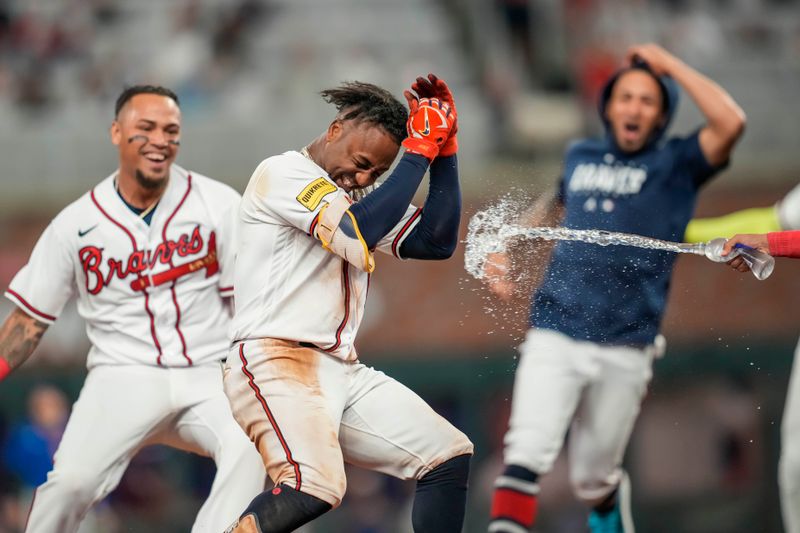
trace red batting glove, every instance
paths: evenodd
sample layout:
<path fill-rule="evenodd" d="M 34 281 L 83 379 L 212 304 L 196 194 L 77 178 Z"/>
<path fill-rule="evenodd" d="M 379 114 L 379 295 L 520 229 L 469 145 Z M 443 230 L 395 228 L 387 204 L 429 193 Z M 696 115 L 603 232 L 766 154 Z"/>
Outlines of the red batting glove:
<path fill-rule="evenodd" d="M 458 129 L 457 114 L 455 103 L 452 93 L 444 80 L 438 78 L 435 74 L 429 73 L 427 79 L 422 77 L 418 77 L 411 87 L 420 97 L 436 98 L 449 105 L 452 114 L 454 118 L 454 125 L 448 138 L 440 149 L 438 155 L 443 156 L 455 155 L 458 150 L 458 145 L 456 134 Z"/>
<path fill-rule="evenodd" d="M 418 98 L 406 90 L 405 95 L 408 101 L 410 110 L 407 126 L 408 137 L 402 143 L 407 152 L 414 153 L 424 156 L 431 161 L 439 155 L 441 148 L 449 137 L 455 122 L 455 118 L 449 105 L 436 98 Z"/>

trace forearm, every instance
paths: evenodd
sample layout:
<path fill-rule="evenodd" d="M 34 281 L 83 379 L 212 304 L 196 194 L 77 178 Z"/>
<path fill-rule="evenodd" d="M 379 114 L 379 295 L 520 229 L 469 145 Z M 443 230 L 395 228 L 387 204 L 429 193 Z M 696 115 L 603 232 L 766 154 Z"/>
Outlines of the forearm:
<path fill-rule="evenodd" d="M 400 251 L 401 257 L 419 259 L 445 259 L 451 256 L 455 250 L 458 240 L 458 233 L 461 211 L 461 198 L 456 155 L 437 158 L 431 165 L 429 190 L 419 222 L 403 242 Z"/>
<path fill-rule="evenodd" d="M 766 233 L 780 230 L 781 226 L 775 206 L 752 208 L 731 213 L 720 217 L 692 219 L 687 227 L 684 238 L 685 242 L 706 242 L 712 239 L 720 237 L 729 238 L 735 234 L 754 233 Z"/>
<path fill-rule="evenodd" d="M 387 234 L 400 220 L 410 204 L 428 168 L 428 160 L 421 156 L 407 153 L 403 156 L 393 172 L 382 185 L 359 201 L 351 206 L 349 210 L 355 218 L 362 236 L 369 249 L 374 248 L 381 238 Z"/>
<path fill-rule="evenodd" d="M 38 345 L 48 325 L 34 319 L 19 309 L 15 309 L 7 318 L 0 329 L 0 375 L 0 379 L 24 363 Z"/>
<path fill-rule="evenodd" d="M 726 90 L 715 82 L 678 59 L 673 57 L 668 67 L 667 72 L 690 96 L 706 119 L 709 127 L 716 133 L 734 138 L 738 137 L 744 127 L 745 115 L 743 111 Z"/>
<path fill-rule="evenodd" d="M 558 197 L 557 188 L 552 188 L 547 190 L 538 197 L 529 208 L 522 212 L 517 223 L 525 227 L 535 227 L 540 226 L 553 227 L 559 225 L 563 217 L 563 205 L 561 201 Z"/>

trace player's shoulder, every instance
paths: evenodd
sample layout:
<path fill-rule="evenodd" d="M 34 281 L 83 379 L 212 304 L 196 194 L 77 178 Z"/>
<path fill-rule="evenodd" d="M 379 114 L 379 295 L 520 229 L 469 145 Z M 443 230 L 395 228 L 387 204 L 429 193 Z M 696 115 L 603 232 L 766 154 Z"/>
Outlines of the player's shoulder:
<path fill-rule="evenodd" d="M 257 170 L 257 171 L 271 178 L 314 178 L 326 175 L 323 170 L 310 159 L 297 151 L 288 151 L 281 154 L 270 157 L 262 161 Z"/>
<path fill-rule="evenodd" d="M 59 237 L 65 241 L 69 241 L 72 236 L 77 235 L 76 229 L 85 228 L 86 224 L 95 222 L 99 214 L 99 209 L 102 204 L 98 198 L 104 195 L 97 190 L 106 187 L 113 187 L 113 179 L 114 175 L 112 174 L 61 209 L 53 218 L 50 222 L 50 225 Z"/>
<path fill-rule="evenodd" d="M 686 134 L 674 134 L 667 137 L 661 145 L 660 150 L 669 152 L 682 149 L 688 146 L 694 146 L 699 147 L 699 135 L 702 128 L 698 128 Z"/>
<path fill-rule="evenodd" d="M 53 219 L 52 223 L 60 227 L 80 225 L 88 219 L 94 219 L 100 205 L 99 199 L 102 195 L 98 190 L 104 187 L 113 187 L 114 174 L 106 178 L 76 199 L 64 207 Z"/>
<path fill-rule="evenodd" d="M 567 143 L 565 150 L 565 158 L 582 156 L 583 157 L 593 156 L 606 153 L 608 150 L 608 144 L 605 140 L 596 138 L 581 138 L 577 139 L 574 139 Z"/>

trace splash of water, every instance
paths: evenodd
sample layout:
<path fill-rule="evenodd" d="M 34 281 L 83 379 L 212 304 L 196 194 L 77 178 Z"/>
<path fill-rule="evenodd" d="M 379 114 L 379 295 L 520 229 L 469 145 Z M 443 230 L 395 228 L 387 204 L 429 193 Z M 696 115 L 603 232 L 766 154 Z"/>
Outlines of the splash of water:
<path fill-rule="evenodd" d="M 582 230 L 559 227 L 523 227 L 514 223 L 518 217 L 518 210 L 512 201 L 505 199 L 497 204 L 475 214 L 469 222 L 465 253 L 465 268 L 475 279 L 482 279 L 484 275 L 484 264 L 489 254 L 504 251 L 509 240 L 516 237 L 531 239 L 579 241 L 603 246 L 620 245 L 679 253 L 689 253 L 699 255 L 707 255 L 707 247 L 705 243 L 690 244 L 672 242 L 633 234 L 596 230 Z"/>

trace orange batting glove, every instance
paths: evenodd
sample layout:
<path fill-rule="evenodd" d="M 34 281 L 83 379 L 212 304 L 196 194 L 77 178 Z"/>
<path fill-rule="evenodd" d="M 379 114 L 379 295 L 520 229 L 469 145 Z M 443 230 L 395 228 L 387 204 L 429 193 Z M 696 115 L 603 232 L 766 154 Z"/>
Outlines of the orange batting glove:
<path fill-rule="evenodd" d="M 407 126 L 408 137 L 402 143 L 407 152 L 413 153 L 424 156 L 430 161 L 436 158 L 445 142 L 449 137 L 454 124 L 455 118 L 449 105 L 436 98 L 419 98 L 408 90 L 404 94 L 408 102 L 410 110 Z"/>
<path fill-rule="evenodd" d="M 444 80 L 438 78 L 435 74 L 429 73 L 427 79 L 422 77 L 418 77 L 411 87 L 420 97 L 436 98 L 449 105 L 452 114 L 454 118 L 454 125 L 447 140 L 442 146 L 439 151 L 439 156 L 446 156 L 455 155 L 458 150 L 458 144 L 456 134 L 458 129 L 457 112 L 452 93 Z"/>

